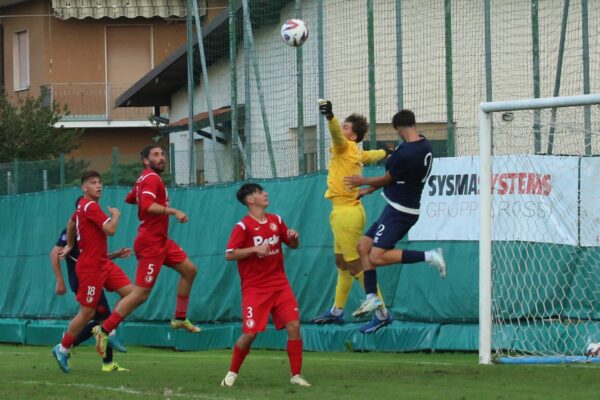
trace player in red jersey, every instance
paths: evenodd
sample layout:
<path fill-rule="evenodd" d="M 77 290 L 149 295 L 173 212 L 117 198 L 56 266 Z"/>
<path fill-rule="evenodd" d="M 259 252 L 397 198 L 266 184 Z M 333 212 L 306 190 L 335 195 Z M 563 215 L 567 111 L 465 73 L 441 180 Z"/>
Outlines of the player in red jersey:
<path fill-rule="evenodd" d="M 221 383 L 222 386 L 233 386 L 242 363 L 249 352 L 252 344 L 258 333 L 265 330 L 270 314 L 277 329 L 286 329 L 288 334 L 287 350 L 291 369 L 291 383 L 303 386 L 312 386 L 300 375 L 302 364 L 302 343 L 300 328 L 298 304 L 285 274 L 281 241 L 294 250 L 299 244 L 298 232 L 288 228 L 278 215 L 268 214 L 264 211 L 269 204 L 268 194 L 259 184 L 249 183 L 242 186 L 236 194 L 237 199 L 249 208 L 249 213 L 239 222 L 234 227 L 227 246 L 225 257 L 228 261 L 237 260 L 242 292 L 242 334 L 235 344 L 230 369 Z"/>
<path fill-rule="evenodd" d="M 107 320 L 100 326 L 94 328 L 98 353 L 103 356 L 106 350 L 108 333 L 115 329 L 132 311 L 147 300 L 155 283 L 162 265 L 166 265 L 177 271 L 180 275 L 177 291 L 175 318 L 170 322 L 173 329 L 183 329 L 193 333 L 200 332 L 200 328 L 192 324 L 187 317 L 189 296 L 197 269 L 181 248 L 172 240 L 168 238 L 168 230 L 169 216 L 173 215 L 181 224 L 188 221 L 187 215 L 181 211 L 170 207 L 167 190 L 160 176 L 166 167 L 163 149 L 157 145 L 149 145 L 141 151 L 141 157 L 144 169 L 126 198 L 127 203 L 138 205 L 138 216 L 140 224 L 134 246 L 138 264 L 134 289 L 129 295 L 120 302 Z"/>
<path fill-rule="evenodd" d="M 79 334 L 93 318 L 104 288 L 110 291 L 116 291 L 122 298 L 132 292 L 132 286 L 130 280 L 122 270 L 109 259 L 107 252 L 107 235 L 112 236 L 117 230 L 120 214 L 118 209 L 108 207 L 111 217 L 107 216 L 98 205 L 98 201 L 102 193 L 102 182 L 100 174 L 94 171 L 84 173 L 81 180 L 84 197 L 79 200 L 77 207 L 67 226 L 67 244 L 60 253 L 62 257 L 69 253 L 73 246 L 73 232 L 75 228 L 80 253 L 76 265 L 76 272 L 79 282 L 76 298 L 80 305 L 80 310 L 71 322 L 61 342 L 53 348 L 52 352 L 62 370 L 67 374 L 70 370 L 68 363 L 69 351 Z"/>

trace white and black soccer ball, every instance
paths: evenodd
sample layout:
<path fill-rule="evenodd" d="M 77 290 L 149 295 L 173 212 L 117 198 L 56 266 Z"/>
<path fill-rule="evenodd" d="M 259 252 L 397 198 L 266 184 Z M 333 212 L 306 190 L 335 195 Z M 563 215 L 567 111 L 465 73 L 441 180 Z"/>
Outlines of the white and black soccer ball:
<path fill-rule="evenodd" d="M 308 29 L 304 21 L 300 19 L 290 19 L 283 24 L 281 28 L 281 36 L 284 42 L 290 46 L 295 47 L 301 46 L 307 39 L 309 34 Z"/>
<path fill-rule="evenodd" d="M 600 356 L 600 343 L 593 343 L 593 342 L 589 344 L 586 350 L 586 355 L 590 357 L 596 357 Z"/>

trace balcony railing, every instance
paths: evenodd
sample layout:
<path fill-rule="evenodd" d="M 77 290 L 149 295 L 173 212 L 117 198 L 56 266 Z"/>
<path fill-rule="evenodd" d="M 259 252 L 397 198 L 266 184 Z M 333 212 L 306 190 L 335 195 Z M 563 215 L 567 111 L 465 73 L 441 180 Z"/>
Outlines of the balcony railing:
<path fill-rule="evenodd" d="M 54 101 L 67 106 L 70 113 L 61 120 L 65 121 L 147 121 L 149 116 L 154 114 L 153 108 L 149 107 L 135 107 L 115 108 L 115 100 L 133 84 L 87 83 L 51 83 L 53 84 L 41 85 L 42 93 L 46 96 L 46 100 L 49 104 Z M 166 112 L 166 107 L 160 113 Z"/>

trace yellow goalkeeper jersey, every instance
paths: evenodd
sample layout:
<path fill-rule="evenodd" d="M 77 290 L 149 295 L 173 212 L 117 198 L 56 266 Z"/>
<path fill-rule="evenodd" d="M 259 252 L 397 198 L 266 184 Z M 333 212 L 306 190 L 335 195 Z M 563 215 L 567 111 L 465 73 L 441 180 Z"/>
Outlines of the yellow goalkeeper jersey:
<path fill-rule="evenodd" d="M 351 188 L 344 184 L 343 178 L 347 176 L 356 175 L 361 175 L 363 165 L 377 162 L 385 158 L 386 154 L 385 150 L 377 150 L 365 151 L 354 142 L 346 139 L 341 130 L 339 122 L 336 117 L 328 121 L 329 127 L 329 131 L 332 138 L 332 146 L 330 150 L 331 155 L 330 160 L 327 182 L 328 188 L 325 194 L 325 198 L 330 199 L 334 206 L 355 205 L 361 202 L 357 199 L 359 188 Z"/>

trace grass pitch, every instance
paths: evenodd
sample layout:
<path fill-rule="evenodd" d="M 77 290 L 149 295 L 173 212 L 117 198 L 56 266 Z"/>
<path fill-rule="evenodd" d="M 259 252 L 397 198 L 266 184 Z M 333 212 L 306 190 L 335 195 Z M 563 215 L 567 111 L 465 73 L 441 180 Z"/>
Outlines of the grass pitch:
<path fill-rule="evenodd" d="M 165 349 L 130 348 L 127 354 L 116 354 L 115 360 L 132 372 L 106 373 L 100 371 L 100 359 L 89 345 L 77 349 L 71 359 L 72 373 L 66 374 L 59 370 L 49 347 L 0 345 L 0 399 L 228 399 L 446 399 L 595 399 L 598 395 L 596 384 L 600 369 L 600 365 L 515 366 L 480 366 L 477 362 L 477 355 L 472 353 L 399 354 L 381 353 L 305 353 L 303 374 L 314 386 L 309 388 L 290 386 L 287 354 L 282 351 L 253 350 L 248 357 L 233 388 L 221 388 L 220 383 L 229 366 L 231 352 L 227 350 L 200 352 L 177 352 Z"/>

